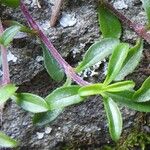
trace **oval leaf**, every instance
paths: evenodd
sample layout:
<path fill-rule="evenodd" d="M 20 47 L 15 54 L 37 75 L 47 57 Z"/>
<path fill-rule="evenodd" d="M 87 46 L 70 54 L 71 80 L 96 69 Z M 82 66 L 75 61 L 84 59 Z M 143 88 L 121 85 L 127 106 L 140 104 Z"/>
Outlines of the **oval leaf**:
<path fill-rule="evenodd" d="M 20 2 L 20 0 L 1 0 L 0 3 L 2 3 L 10 7 L 14 7 L 15 8 L 19 6 Z"/>
<path fill-rule="evenodd" d="M 115 92 L 117 93 L 109 92 L 105 92 L 106 95 L 110 97 L 115 101 L 120 104 L 129 108 L 142 112 L 150 112 L 150 101 L 141 103 L 135 102 L 132 100 L 134 92 L 135 91 L 123 91 L 119 92 Z"/>
<path fill-rule="evenodd" d="M 103 91 L 113 92 L 117 92 L 127 90 L 134 88 L 135 84 L 133 81 L 122 81 L 124 82 L 119 82 L 109 85 L 103 89 L 105 90 Z"/>
<path fill-rule="evenodd" d="M 79 96 L 78 91 L 80 87 L 78 86 L 67 86 L 69 87 L 64 87 L 57 89 L 45 98 L 45 100 L 49 103 L 51 110 L 60 109 L 61 107 L 61 109 L 67 106 L 69 106 L 75 104 L 76 104 L 83 101 L 84 99 L 84 98 Z"/>
<path fill-rule="evenodd" d="M 137 102 L 143 102 L 150 101 L 150 77 L 148 77 L 144 82 L 139 90 L 136 91 L 133 97 L 133 99 Z"/>
<path fill-rule="evenodd" d="M 104 98 L 104 103 L 105 109 L 107 116 L 109 126 L 109 130 L 112 140 L 116 141 L 119 140 L 122 130 L 122 117 L 119 109 L 116 103 L 110 98 Z"/>
<path fill-rule="evenodd" d="M 143 47 L 143 42 L 142 40 L 138 40 L 135 46 L 129 50 L 129 52 L 125 60 L 119 73 L 115 79 L 115 81 L 119 81 L 124 79 L 125 77 L 126 76 L 131 73 L 132 73 L 139 63 L 141 59 L 142 55 Z"/>
<path fill-rule="evenodd" d="M 147 15 L 148 21 L 150 26 L 150 0 L 142 0 L 143 6 L 144 9 Z"/>
<path fill-rule="evenodd" d="M 88 50 L 85 54 L 85 55 L 82 62 L 79 65 L 76 69 L 76 72 L 80 72 L 85 69 L 101 61 L 106 57 L 107 57 L 112 53 L 115 48 L 119 43 L 119 40 L 117 39 L 111 38 L 107 38 L 105 39 L 104 39 L 93 44 Z"/>
<path fill-rule="evenodd" d="M 19 146 L 18 145 L 18 143 L 14 140 L 12 139 L 8 136 L 1 132 L 0 133 L 0 147 L 11 148 Z"/>
<path fill-rule="evenodd" d="M 6 47 L 7 46 L 10 44 L 10 41 L 11 43 L 16 34 L 20 31 L 21 27 L 16 25 L 15 25 L 13 26 L 12 26 L 6 29 L 2 35 L 1 35 L 0 39 L 0 43 Z"/>
<path fill-rule="evenodd" d="M 60 66 L 57 62 L 52 56 L 49 51 L 44 45 L 45 44 L 42 44 L 43 54 L 44 60 L 44 64 L 46 69 L 48 73 L 54 80 L 59 82 L 59 81 L 63 80 L 64 76 L 64 72 L 63 71 L 60 67 Z"/>
<path fill-rule="evenodd" d="M 109 38 L 107 37 L 116 38 L 120 38 L 121 34 L 122 31 L 120 22 L 117 17 L 108 10 L 104 5 L 100 5 L 98 10 L 98 14 L 100 27 L 100 31 L 101 31 L 104 38 Z"/>
<path fill-rule="evenodd" d="M 12 98 L 14 100 L 15 100 L 18 105 L 27 111 L 35 113 L 45 112 L 49 110 L 49 108 L 47 102 L 42 98 L 36 95 L 28 93 L 19 93 L 15 94 Z"/>
<path fill-rule="evenodd" d="M 105 85 L 107 85 L 113 81 L 116 77 L 121 69 L 121 68 L 126 57 L 128 53 L 129 47 L 129 45 L 125 43 L 122 43 L 118 45 L 115 49 L 111 57 L 110 58 L 108 66 L 108 72 L 106 78 L 104 82 Z"/>
<path fill-rule="evenodd" d="M 10 84 L 0 87 L 0 105 L 4 103 L 6 101 L 16 92 L 18 88 L 13 84 Z"/>
<path fill-rule="evenodd" d="M 63 111 L 63 109 L 55 109 L 57 110 L 48 111 L 43 113 L 39 113 L 35 114 L 32 120 L 33 120 L 33 124 L 34 124 L 38 126 L 42 126 L 47 124 L 55 120 Z"/>
<path fill-rule="evenodd" d="M 86 86 L 80 88 L 78 92 L 80 96 L 89 96 L 93 95 L 100 94 L 103 92 L 103 84 L 94 84 Z"/>

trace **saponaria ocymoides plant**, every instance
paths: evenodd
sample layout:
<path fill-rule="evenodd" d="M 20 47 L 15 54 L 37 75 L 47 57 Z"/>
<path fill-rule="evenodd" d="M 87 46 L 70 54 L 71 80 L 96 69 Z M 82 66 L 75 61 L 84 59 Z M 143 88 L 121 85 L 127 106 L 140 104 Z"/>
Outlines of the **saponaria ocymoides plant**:
<path fill-rule="evenodd" d="M 34 113 L 33 123 L 37 125 L 44 125 L 52 121 L 68 106 L 86 101 L 87 97 L 94 95 L 98 95 L 102 97 L 104 106 L 108 121 L 110 135 L 112 140 L 116 141 L 120 138 L 122 130 L 122 117 L 118 105 L 122 105 L 141 112 L 150 112 L 150 76 L 146 79 L 138 90 L 134 90 L 135 84 L 132 80 L 123 80 L 127 75 L 133 72 L 141 60 L 143 48 L 143 39 L 150 43 L 150 36 L 148 32 L 150 24 L 150 0 L 142 0 L 144 8 L 148 18 L 148 24 L 144 27 L 139 24 L 134 23 L 116 10 L 108 3 L 104 1 L 100 1 L 98 4 L 98 18 L 100 26 L 100 31 L 102 34 L 103 38 L 91 45 L 85 54 L 82 60 L 76 68 L 73 68 L 65 61 L 42 31 L 29 13 L 23 1 L 15 0 L 0 1 L 1 3 L 11 7 L 18 7 L 20 4 L 20 8 L 24 16 L 31 28 L 25 26 L 15 21 L 4 21 L 11 26 L 4 31 L 1 21 L 0 25 L 1 63 L 3 71 L 3 76 L 1 81 L 0 94 L 0 103 L 2 108 L 7 99 L 11 99 L 17 103 L 21 107 L 25 110 Z M 18 87 L 10 81 L 9 70 L 7 59 L 7 47 L 12 41 L 14 37 L 19 32 L 26 32 L 35 36 L 40 40 L 43 53 L 45 67 L 50 77 L 57 81 L 60 81 L 66 78 L 65 84 L 55 90 L 44 98 L 31 93 L 18 93 L 17 91 Z M 87 68 L 101 61 L 108 56 L 109 58 L 108 67 L 105 80 L 101 83 L 90 83 L 82 79 L 78 74 Z M 120 22 L 118 18 L 137 33 L 140 37 L 134 46 L 130 46 L 129 44 L 120 41 L 122 30 Z M 0 131 L 0 147 L 16 147 L 18 143 Z"/>

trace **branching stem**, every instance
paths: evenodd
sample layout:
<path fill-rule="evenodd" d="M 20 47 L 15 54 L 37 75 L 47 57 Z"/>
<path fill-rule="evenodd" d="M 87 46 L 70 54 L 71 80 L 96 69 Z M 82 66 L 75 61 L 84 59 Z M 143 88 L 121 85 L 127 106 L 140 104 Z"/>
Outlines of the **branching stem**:
<path fill-rule="evenodd" d="M 81 85 L 81 86 L 91 84 L 85 81 L 79 76 L 75 73 L 74 69 L 66 62 L 58 52 L 51 42 L 52 41 L 49 41 L 45 34 L 43 32 L 37 24 L 33 19 L 31 15 L 29 13 L 26 7 L 22 1 L 21 2 L 20 6 L 23 13 L 27 21 L 32 28 L 37 31 L 39 37 L 45 45 L 49 50 L 49 51 L 55 59 L 64 70 L 67 76 L 68 76 L 74 81 L 78 84 Z"/>

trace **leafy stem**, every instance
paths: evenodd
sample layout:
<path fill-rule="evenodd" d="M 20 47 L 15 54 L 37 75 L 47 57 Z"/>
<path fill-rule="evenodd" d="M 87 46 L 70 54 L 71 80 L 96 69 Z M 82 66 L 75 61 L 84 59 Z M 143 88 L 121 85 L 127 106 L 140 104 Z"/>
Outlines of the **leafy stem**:
<path fill-rule="evenodd" d="M 40 28 L 29 13 L 26 7 L 22 1 L 21 0 L 20 6 L 23 13 L 27 21 L 32 28 L 37 31 L 37 33 L 39 37 L 46 46 L 47 47 L 49 51 L 55 59 L 64 70 L 67 76 L 68 76 L 72 79 L 78 84 L 83 86 L 84 85 L 88 85 L 89 83 L 85 81 L 79 76 L 75 73 L 74 69 L 66 62 L 58 52 L 51 42 L 48 39 Z"/>
<path fill-rule="evenodd" d="M 9 68 L 7 57 L 7 49 L 2 45 L 0 45 L 1 50 L 2 64 L 3 74 L 2 83 L 0 84 L 4 85 L 10 83 L 10 79 Z M 3 31 L 3 27 L 0 19 L 0 36 L 2 34 L 4 30 Z"/>
<path fill-rule="evenodd" d="M 134 31 L 135 32 L 141 37 L 144 39 L 149 43 L 150 43 L 150 33 L 146 32 L 148 31 L 147 28 L 140 24 L 136 22 L 133 22 L 128 18 L 121 13 L 110 4 L 106 2 L 102 3 L 115 15 L 121 20 L 123 24 L 124 24 Z"/>

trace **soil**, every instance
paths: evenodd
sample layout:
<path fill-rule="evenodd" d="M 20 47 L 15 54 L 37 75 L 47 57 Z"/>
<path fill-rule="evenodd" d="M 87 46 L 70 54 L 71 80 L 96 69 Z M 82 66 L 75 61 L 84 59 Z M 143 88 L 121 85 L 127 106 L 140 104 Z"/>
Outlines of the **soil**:
<path fill-rule="evenodd" d="M 124 122 L 122 138 L 120 140 L 117 144 L 112 141 L 109 135 L 106 117 L 101 97 L 93 97 L 81 104 L 69 107 L 50 124 L 42 127 L 37 127 L 32 124 L 32 118 L 33 114 L 26 112 L 11 101 L 6 104 L 3 115 L 3 123 L 0 129 L 12 137 L 20 141 L 20 145 L 18 149 L 23 150 L 65 150 L 69 149 L 73 150 L 98 150 L 105 149 L 106 145 L 110 147 L 117 147 L 114 149 L 121 149 L 118 147 L 124 143 L 131 132 L 136 131 L 146 134 L 150 134 L 150 129 L 149 114 L 140 113 L 121 106 L 120 106 Z M 87 1 L 83 0 L 71 0 L 73 1 L 66 0 L 62 8 L 61 12 L 75 15 L 76 20 L 76 24 L 70 27 L 62 27 L 58 21 L 56 27 L 51 28 L 47 25 L 50 20 L 52 4 L 53 0 L 39 0 L 42 8 L 38 8 L 37 5 L 32 5 L 31 1 L 25 0 L 26 3 L 29 8 L 30 12 L 38 23 L 40 24 L 44 31 L 64 58 L 70 65 L 75 66 L 81 60 L 84 53 L 92 43 L 100 38 L 101 34 L 99 30 L 97 18 L 97 1 L 91 0 Z M 18 60 L 9 62 L 12 82 L 18 85 L 21 92 L 30 92 L 42 96 L 46 96 L 63 83 L 57 83 L 51 79 L 44 68 L 42 58 L 41 59 L 42 53 L 38 40 L 30 36 L 22 36 L 14 40 L 12 46 L 8 49 Z M 128 79 L 132 79 L 138 84 L 137 89 L 141 84 L 150 74 L 149 70 L 150 54 L 149 46 L 145 41 L 143 57 L 140 65 L 134 72 L 127 77 Z M 132 20 L 143 23 L 146 23 L 146 17 L 139 0 L 126 0 L 125 2 L 127 6 L 122 6 L 123 8 L 119 10 Z M 26 22 L 20 10 L 21 9 L 9 9 L 5 7 L 1 7 L 0 13 L 2 20 L 11 19 L 16 20 L 26 25 Z M 138 36 L 126 27 L 124 29 L 122 40 L 131 44 L 134 44 L 137 37 Z M 98 72 L 98 76 L 94 76 L 86 79 L 94 82 L 102 81 L 104 78 L 104 69 L 105 63 L 102 63 L 99 68 Z M 138 140 L 132 148 L 126 147 L 126 149 L 141 149 L 137 146 Z M 116 0 L 115 3 L 124 1 L 122 0 Z M 145 146 L 147 150 L 150 143 Z"/>

